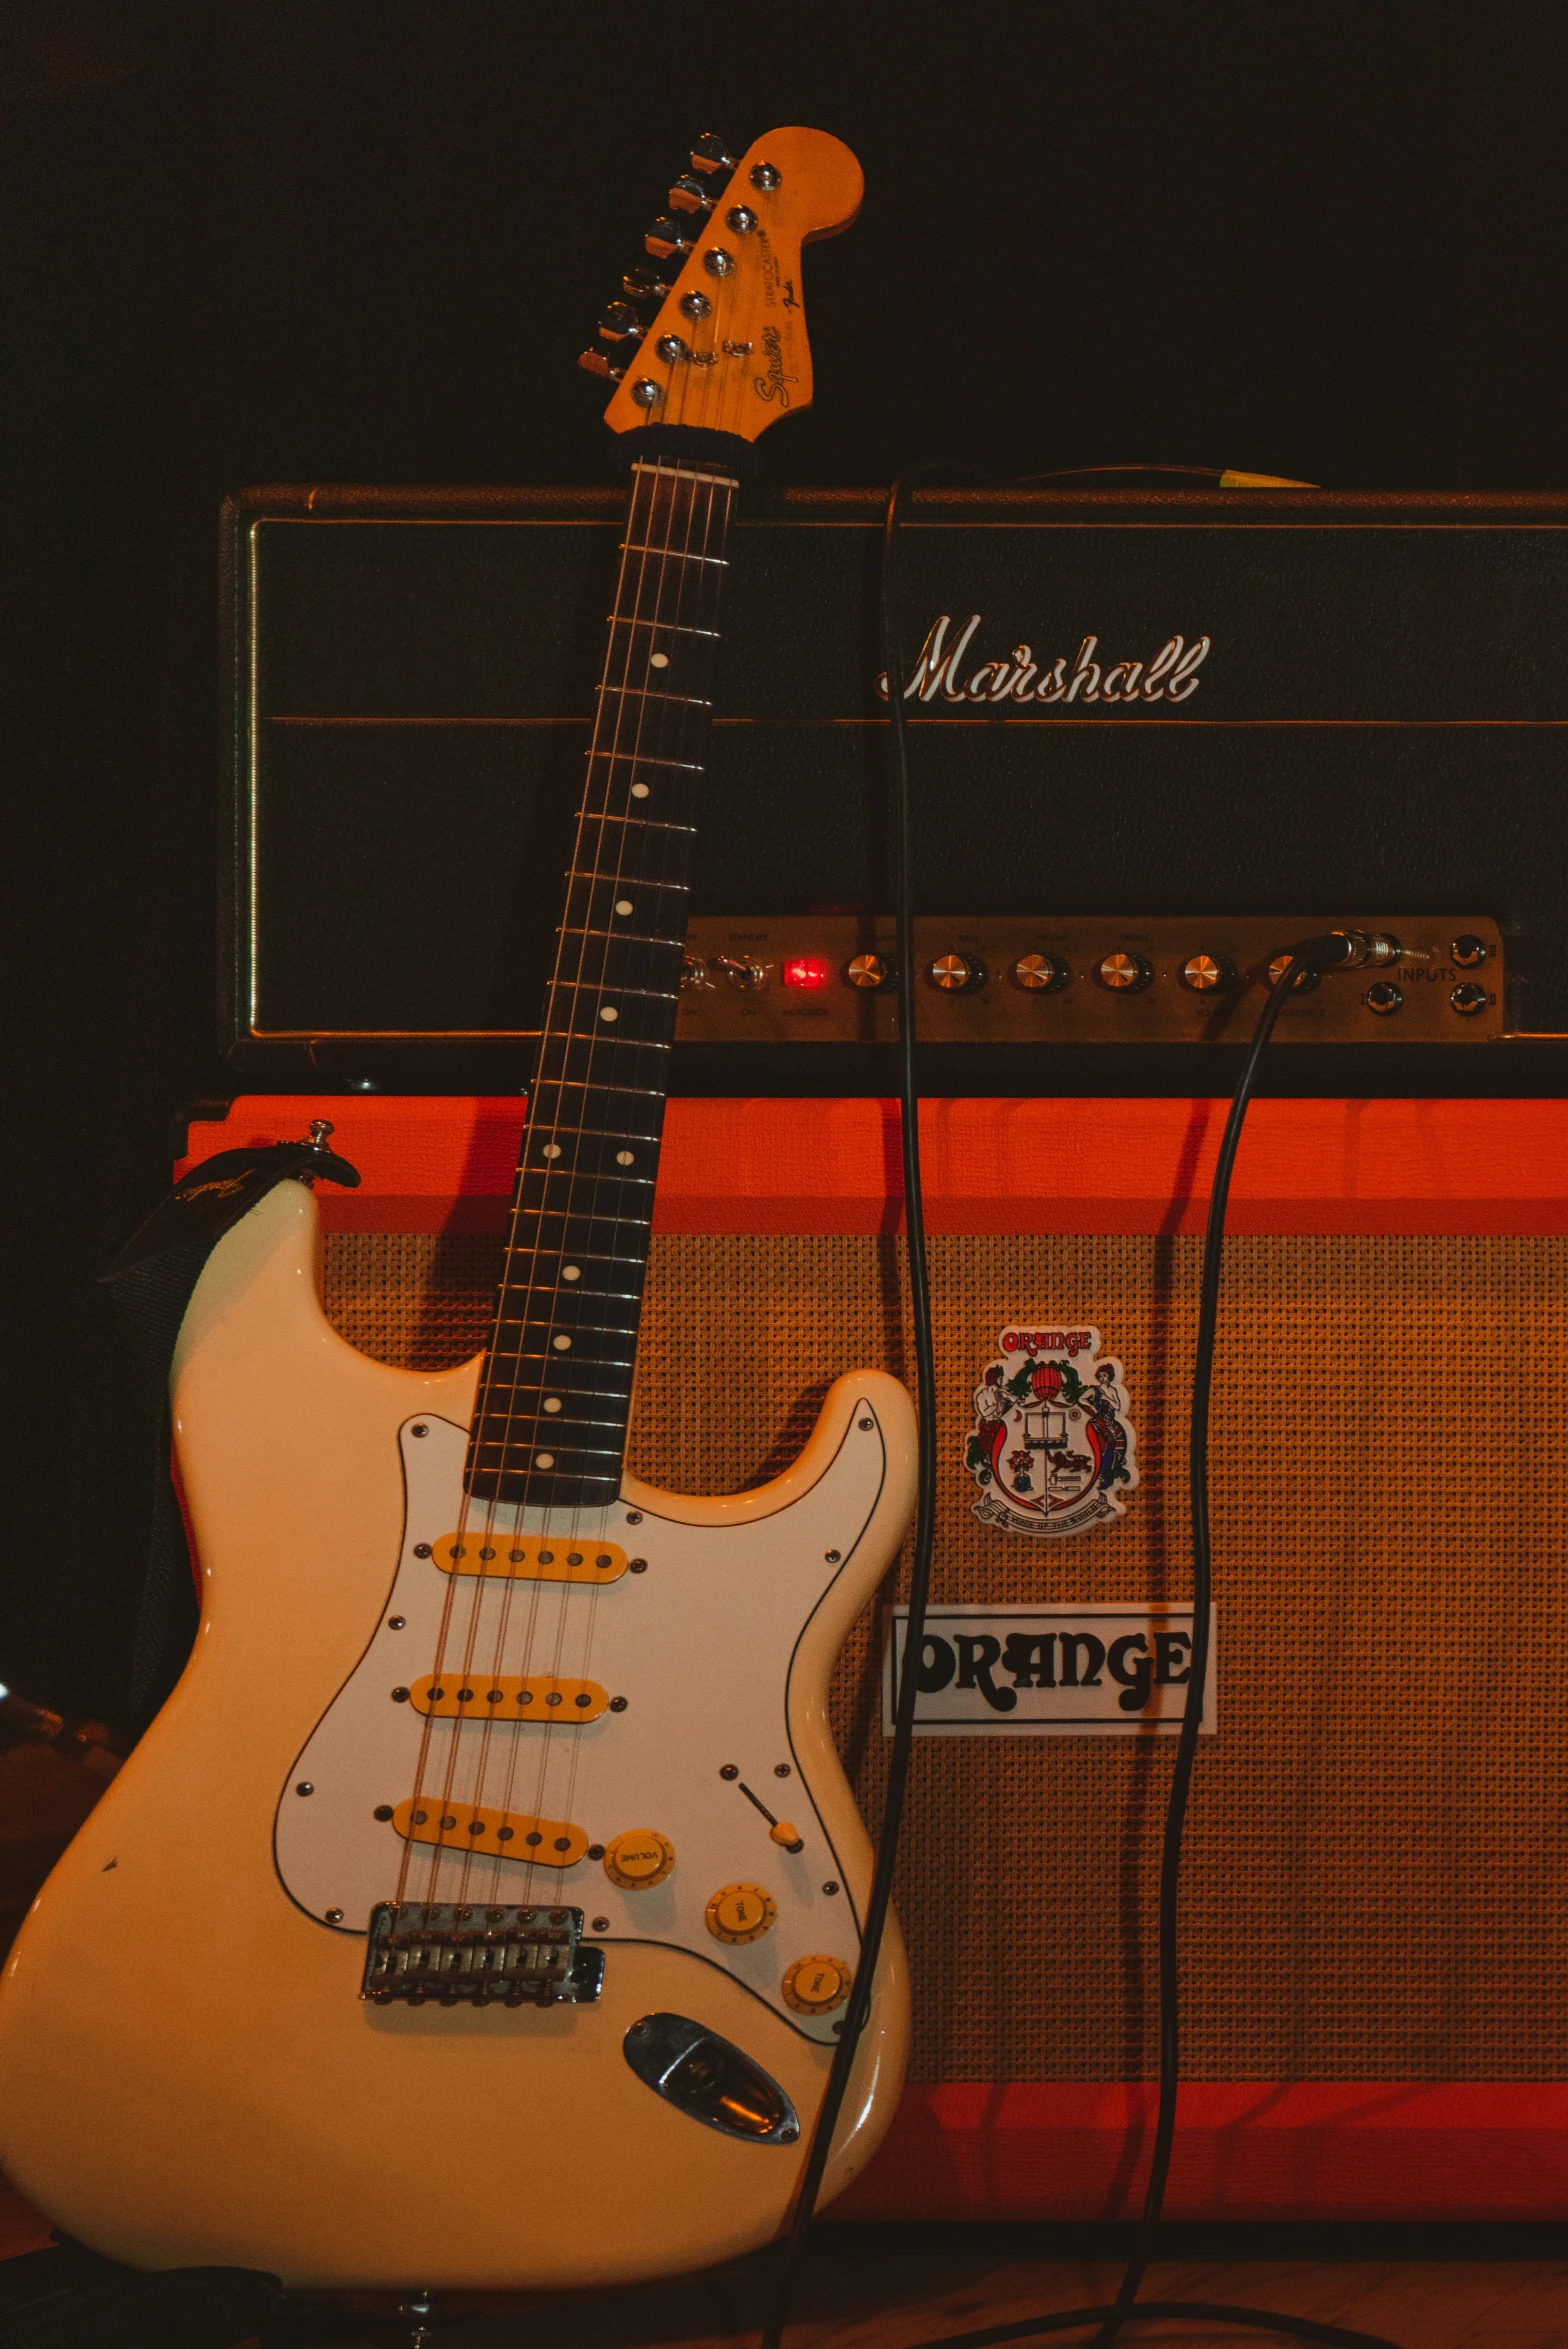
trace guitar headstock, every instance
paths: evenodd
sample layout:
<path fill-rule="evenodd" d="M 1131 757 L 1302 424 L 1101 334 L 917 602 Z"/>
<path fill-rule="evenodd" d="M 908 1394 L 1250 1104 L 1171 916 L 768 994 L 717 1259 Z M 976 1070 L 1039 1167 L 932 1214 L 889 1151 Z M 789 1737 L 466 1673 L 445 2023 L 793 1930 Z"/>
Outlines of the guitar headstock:
<path fill-rule="evenodd" d="M 688 170 L 670 188 L 669 208 L 644 239 L 653 266 L 632 271 L 599 322 L 600 347 L 584 352 L 580 365 L 617 383 L 604 418 L 616 433 L 656 425 L 696 427 L 754 441 L 772 422 L 811 403 L 812 373 L 801 284 L 801 248 L 849 226 L 860 207 L 864 178 L 853 152 L 832 135 L 799 126 L 770 131 L 737 160 L 711 134 L 696 142 Z"/>

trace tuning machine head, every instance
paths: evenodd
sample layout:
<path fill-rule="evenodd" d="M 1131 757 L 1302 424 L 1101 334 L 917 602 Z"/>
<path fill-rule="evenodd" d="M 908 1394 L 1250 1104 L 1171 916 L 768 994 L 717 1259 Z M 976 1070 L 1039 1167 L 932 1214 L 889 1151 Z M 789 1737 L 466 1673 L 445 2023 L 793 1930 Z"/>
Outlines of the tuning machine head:
<path fill-rule="evenodd" d="M 666 260 L 679 256 L 683 259 L 693 250 L 695 241 L 684 223 L 666 215 L 657 219 L 644 237 L 646 250 L 657 259 Z"/>
<path fill-rule="evenodd" d="M 668 198 L 672 212 L 703 214 L 711 210 L 715 201 L 715 193 L 711 193 L 695 176 L 689 174 L 678 177 L 669 189 Z"/>
<path fill-rule="evenodd" d="M 703 134 L 694 144 L 690 153 L 690 161 L 694 170 L 708 176 L 734 171 L 736 159 L 728 150 L 723 140 L 715 134 Z"/>
<path fill-rule="evenodd" d="M 638 266 L 627 272 L 622 279 L 622 290 L 627 299 L 634 302 L 652 302 L 665 300 L 672 290 L 672 286 L 646 267 Z"/>
<path fill-rule="evenodd" d="M 613 343 L 634 342 L 640 339 L 643 331 L 641 322 L 628 302 L 612 301 L 602 313 L 598 323 L 598 332 L 601 339 Z"/>

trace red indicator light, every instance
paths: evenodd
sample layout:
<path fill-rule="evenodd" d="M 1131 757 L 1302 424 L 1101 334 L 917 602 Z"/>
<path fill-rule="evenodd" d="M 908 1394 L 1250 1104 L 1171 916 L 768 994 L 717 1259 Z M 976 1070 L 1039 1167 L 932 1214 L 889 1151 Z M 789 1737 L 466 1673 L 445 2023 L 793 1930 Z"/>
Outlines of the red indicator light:
<path fill-rule="evenodd" d="M 824 958 L 809 956 L 798 956 L 785 959 L 782 965 L 782 982 L 787 987 L 802 989 L 813 989 L 825 986 L 829 978 L 829 964 Z"/>

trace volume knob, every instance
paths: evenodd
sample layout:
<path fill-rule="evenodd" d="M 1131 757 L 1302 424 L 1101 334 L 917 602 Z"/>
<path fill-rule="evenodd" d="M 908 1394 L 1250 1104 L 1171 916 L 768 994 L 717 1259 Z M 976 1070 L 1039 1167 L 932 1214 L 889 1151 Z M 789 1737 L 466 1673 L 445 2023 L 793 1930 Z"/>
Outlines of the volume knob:
<path fill-rule="evenodd" d="M 668 1838 L 653 1830 L 630 1830 L 614 1836 L 605 1848 L 603 1863 L 606 1873 L 615 1884 L 626 1890 L 647 1889 L 664 1880 L 674 1868 L 676 1855 L 673 1845 Z"/>
<path fill-rule="evenodd" d="M 1235 969 L 1227 958 L 1201 952 L 1191 956 L 1183 965 L 1180 974 L 1182 985 L 1195 992 L 1228 992 L 1235 984 Z"/>
<path fill-rule="evenodd" d="M 1061 958 L 1049 953 L 1031 953 L 1019 957 L 1012 966 L 1011 975 L 1016 984 L 1027 991 L 1057 992 L 1068 984 L 1071 976 L 1069 965 Z"/>
<path fill-rule="evenodd" d="M 970 991 L 982 984 L 985 977 L 984 965 L 978 957 L 950 952 L 935 959 L 929 967 L 929 978 L 934 985 L 945 991 Z"/>
<path fill-rule="evenodd" d="M 1114 992 L 1140 992 L 1150 985 L 1154 975 L 1152 966 L 1143 955 L 1114 952 L 1105 956 L 1098 965 L 1097 978 L 1103 986 Z"/>
<path fill-rule="evenodd" d="M 888 959 L 870 952 L 853 956 L 846 967 L 845 975 L 849 984 L 862 989 L 878 989 L 888 986 L 893 976 L 893 969 Z"/>

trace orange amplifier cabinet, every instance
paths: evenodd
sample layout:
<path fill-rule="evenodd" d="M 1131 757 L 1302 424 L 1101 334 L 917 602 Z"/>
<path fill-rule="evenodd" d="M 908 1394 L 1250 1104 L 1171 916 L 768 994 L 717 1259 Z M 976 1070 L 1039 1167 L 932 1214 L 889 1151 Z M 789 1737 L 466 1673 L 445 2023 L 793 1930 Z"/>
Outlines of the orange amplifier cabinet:
<path fill-rule="evenodd" d="M 1560 2217 L 1568 2199 L 1568 1742 L 1558 1665 L 1568 1563 L 1568 1103 L 1390 1099 L 1258 1101 L 1235 1174 L 1216 1390 L 1217 1735 L 1202 1742 L 1184 1874 L 1184 2069 L 1170 2217 L 1504 2219 Z M 941 1408 L 936 1599 L 992 1602 L 1180 1599 L 1188 1585 L 1186 1422 L 1202 1219 L 1223 1101 L 934 1099 L 922 1111 Z M 898 1891 L 918 2001 L 912 2081 L 883 2153 L 831 2215 L 847 2219 L 1096 2219 L 1137 2210 L 1154 2114 L 1155 1869 L 1172 1746 L 1140 1738 L 958 1737 L 917 1742 Z M 632 1464 L 658 1483 L 710 1492 L 754 1482 L 789 1456 L 830 1376 L 861 1361 L 907 1372 L 896 1107 L 873 1099 L 671 1101 L 640 1360 Z M 389 1360 L 435 1366 L 481 1346 L 524 1108 L 518 1099 L 362 1098 L 242 1097 L 223 1120 L 192 1127 L 187 1162 L 329 1118 L 364 1187 L 322 1191 L 327 1307 L 352 1342 Z M 1092 1324 L 1125 1367 L 1141 1480 L 1121 1521 L 1041 1542 L 978 1521 L 964 1453 L 974 1387 L 1006 1324 L 1037 1315 Z M 835 1699 L 845 1758 L 874 1823 L 886 1774 L 878 1685 L 882 1623 L 868 1614 L 842 1659 Z"/>

